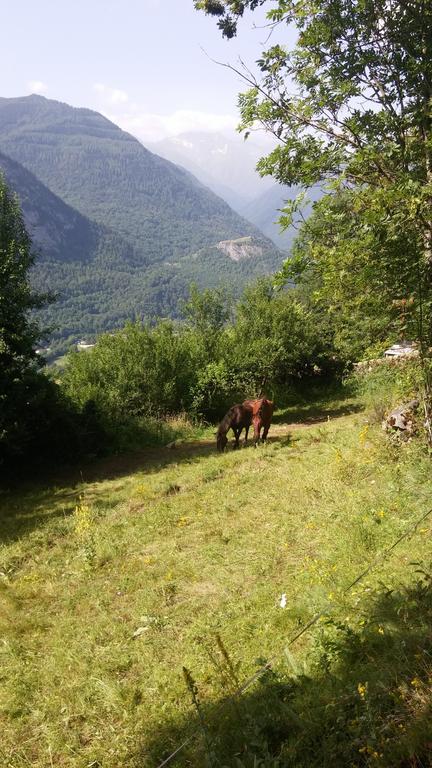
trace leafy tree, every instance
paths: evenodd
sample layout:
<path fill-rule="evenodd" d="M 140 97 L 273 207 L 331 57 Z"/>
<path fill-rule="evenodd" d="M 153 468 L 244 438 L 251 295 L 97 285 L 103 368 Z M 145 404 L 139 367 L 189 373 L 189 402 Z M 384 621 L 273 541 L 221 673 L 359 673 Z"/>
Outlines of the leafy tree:
<path fill-rule="evenodd" d="M 195 374 L 195 367 L 191 355 L 189 340 L 170 321 L 162 321 L 154 329 L 132 322 L 116 333 L 100 335 L 94 349 L 87 353 L 73 352 L 69 355 L 62 382 L 66 393 L 80 409 L 92 402 L 108 428 L 137 417 L 156 416 L 179 411 L 189 405 L 191 381 Z"/>
<path fill-rule="evenodd" d="M 251 395 L 259 395 L 264 389 L 273 393 L 279 400 L 296 380 L 334 367 L 332 337 L 324 323 L 317 323 L 317 316 L 307 309 L 295 291 L 274 292 L 271 279 L 261 279 L 254 285 L 246 289 L 238 305 L 236 320 L 233 330 L 233 348 L 237 350 L 237 366 L 242 372 L 243 377 L 249 382 Z"/>
<path fill-rule="evenodd" d="M 236 361 L 232 360 L 222 359 L 212 361 L 197 370 L 196 382 L 193 387 L 192 394 L 192 410 L 197 415 L 212 422 L 218 421 L 231 405 L 237 402 L 242 402 L 246 397 L 249 391 L 250 383 L 246 378 L 243 371 L 234 365 Z"/>
<path fill-rule="evenodd" d="M 225 289 L 221 288 L 199 290 L 195 283 L 190 286 L 189 299 L 182 304 L 182 312 L 187 324 L 195 334 L 196 340 L 200 348 L 203 361 L 213 361 L 218 354 L 224 327 L 232 315 L 232 302 Z"/>
<path fill-rule="evenodd" d="M 411 308 L 421 349 L 424 377 L 428 430 L 432 442 L 432 384 L 428 359 L 432 337 L 432 9 L 427 0 L 289 0 L 277 0 L 267 13 L 270 26 L 292 25 L 297 33 L 297 39 L 291 50 L 278 43 L 271 45 L 258 60 L 259 76 L 245 69 L 241 73 L 250 90 L 240 95 L 241 127 L 246 131 L 260 123 L 277 138 L 278 144 L 269 156 L 260 160 L 257 166 L 262 174 L 270 174 L 283 184 L 298 184 L 306 188 L 322 183 L 328 194 L 337 194 L 342 190 L 358 192 L 372 205 L 375 218 L 371 222 L 364 205 L 363 214 L 355 216 L 358 238 L 350 233 L 349 246 L 351 264 L 362 264 L 355 282 L 349 279 L 360 309 L 367 307 L 361 296 L 384 281 L 386 306 L 379 322 L 387 315 L 391 328 L 393 307 Z M 223 34 L 228 38 L 237 34 L 237 23 L 244 13 L 269 4 L 267 0 L 195 0 L 195 7 L 217 17 Z M 324 267 L 334 268 L 342 274 L 348 262 L 340 259 L 342 241 L 339 237 L 339 247 L 333 249 L 334 260 L 322 259 L 321 278 L 336 286 Z M 373 258 L 367 259 L 365 249 L 368 239 L 377 250 L 383 265 Z M 408 243 L 403 230 L 410 234 L 409 247 L 393 262 L 397 244 Z M 291 220 L 294 206 L 287 206 L 281 221 L 286 226 Z M 285 280 L 293 276 L 292 265 L 287 261 L 280 277 Z M 336 224 L 335 208 L 325 210 Z M 406 285 L 401 285 L 399 267 L 406 276 Z M 376 302 L 368 303 L 373 321 Z M 371 238 L 365 233 L 368 226 L 371 230 Z"/>
<path fill-rule="evenodd" d="M 115 441 L 117 432 L 125 425 L 131 426 L 149 418 L 182 411 L 216 422 L 232 404 L 259 393 L 265 384 L 267 393 L 282 394 L 293 381 L 305 376 L 334 367 L 331 337 L 323 323 L 317 324 L 317 314 L 304 307 L 292 291 L 274 292 L 271 279 L 263 279 L 254 286 L 247 289 L 237 307 L 235 317 L 231 317 L 231 302 L 221 289 L 200 291 L 193 285 L 188 302 L 183 306 L 187 322 L 158 321 L 153 327 L 138 323 L 126 325 L 121 331 L 100 335 L 94 349 L 87 353 L 72 352 L 68 357 L 62 380 L 63 390 L 81 414 L 89 407 Z"/>
<path fill-rule="evenodd" d="M 290 264 L 285 269 L 300 286 L 299 292 L 303 300 L 314 312 L 326 317 L 333 329 L 335 349 L 346 360 L 357 360 L 365 356 L 375 356 L 396 337 L 414 338 L 423 337 L 422 318 L 430 312 L 430 294 L 419 295 L 423 262 L 419 257 L 421 246 L 415 220 L 408 210 L 404 210 L 399 199 L 389 211 L 389 193 L 380 189 L 363 187 L 327 196 L 315 205 L 314 212 L 304 226 L 295 244 Z"/>
<path fill-rule="evenodd" d="M 46 389 L 38 372 L 43 362 L 36 354 L 35 347 L 41 335 L 41 329 L 29 316 L 30 311 L 44 304 L 49 297 L 33 293 L 29 281 L 29 271 L 34 261 L 30 239 L 26 231 L 18 201 L 10 193 L 2 175 L 0 173 L 0 463 L 9 456 L 23 452 L 32 435 L 32 422 L 45 399 Z"/>
<path fill-rule="evenodd" d="M 414 212 L 410 222 L 417 232 L 425 281 L 430 285 L 432 278 L 432 6 L 425 0 L 407 0 L 403 3 L 392 0 L 279 0 L 267 13 L 270 25 L 294 25 L 298 33 L 297 43 L 291 51 L 278 44 L 271 46 L 258 61 L 261 77 L 257 79 L 245 72 L 243 76 L 252 88 L 239 97 L 244 130 L 259 122 L 279 139 L 279 144 L 269 156 L 259 162 L 261 173 L 272 174 L 280 183 L 308 185 L 329 181 L 334 187 L 355 186 L 377 188 L 387 195 L 389 212 L 401 218 L 408 211 Z M 196 0 L 195 6 L 219 17 L 219 25 L 227 38 L 236 34 L 238 20 L 247 9 L 253 10 L 265 4 L 267 0 Z M 416 254 L 410 267 L 417 272 L 418 259 Z"/>

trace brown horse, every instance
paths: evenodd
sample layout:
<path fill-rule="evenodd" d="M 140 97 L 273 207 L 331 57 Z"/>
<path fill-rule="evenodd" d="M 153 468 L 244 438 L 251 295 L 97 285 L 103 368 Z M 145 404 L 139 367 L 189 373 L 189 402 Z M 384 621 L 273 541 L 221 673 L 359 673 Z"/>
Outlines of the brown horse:
<path fill-rule="evenodd" d="M 217 433 L 217 449 L 223 453 L 228 441 L 227 434 L 230 428 L 234 431 L 235 441 L 234 447 L 239 449 L 239 438 L 243 427 L 246 431 L 245 442 L 247 441 L 248 433 L 253 417 L 253 412 L 252 408 L 249 404 L 249 400 L 242 404 L 237 404 L 231 407 L 222 420 L 219 425 Z"/>
<path fill-rule="evenodd" d="M 248 400 L 244 401 L 243 406 L 252 410 L 252 422 L 254 429 L 254 445 L 256 446 L 260 439 L 264 442 L 266 440 L 273 414 L 274 408 L 274 403 L 266 398 L 262 398 L 255 400 Z M 260 434 L 262 428 L 263 429 L 262 438 Z"/>

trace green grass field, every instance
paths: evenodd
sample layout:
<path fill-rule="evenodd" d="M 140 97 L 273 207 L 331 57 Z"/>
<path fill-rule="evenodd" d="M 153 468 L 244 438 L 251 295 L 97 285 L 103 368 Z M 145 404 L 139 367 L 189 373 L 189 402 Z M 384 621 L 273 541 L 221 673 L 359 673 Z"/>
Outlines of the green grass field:
<path fill-rule="evenodd" d="M 216 454 L 211 430 L 202 438 L 129 456 L 113 457 L 58 477 L 55 483 L 0 494 L 0 731 L 0 764 L 5 767 L 155 768 L 183 740 L 195 735 L 170 764 L 178 766 L 431 766 L 432 603 L 430 585 L 432 518 L 428 518 L 348 593 L 345 587 L 431 507 L 430 457 L 416 440 L 400 447 L 389 444 L 378 424 L 369 424 L 358 402 L 347 399 L 277 413 L 268 445 Z M 244 681 L 274 656 L 271 669 L 239 696 Z M 289 647 L 289 640 L 319 611 L 322 618 Z"/>

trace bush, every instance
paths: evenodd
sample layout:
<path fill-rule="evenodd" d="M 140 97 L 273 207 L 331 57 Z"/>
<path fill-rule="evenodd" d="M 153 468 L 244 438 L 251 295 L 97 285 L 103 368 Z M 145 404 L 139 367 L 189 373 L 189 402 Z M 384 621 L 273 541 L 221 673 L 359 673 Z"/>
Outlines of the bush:
<path fill-rule="evenodd" d="M 419 396 L 423 389 L 423 373 L 419 359 L 402 359 L 394 360 L 383 358 L 381 360 L 356 370 L 349 376 L 349 381 L 362 399 L 370 420 L 376 423 L 381 422 L 388 411 L 397 405 Z"/>
<path fill-rule="evenodd" d="M 247 379 L 244 373 L 229 368 L 225 360 L 211 362 L 204 368 L 198 371 L 197 380 L 192 393 L 192 409 L 195 414 L 211 422 L 215 422 L 235 403 L 243 401 L 252 385 Z"/>

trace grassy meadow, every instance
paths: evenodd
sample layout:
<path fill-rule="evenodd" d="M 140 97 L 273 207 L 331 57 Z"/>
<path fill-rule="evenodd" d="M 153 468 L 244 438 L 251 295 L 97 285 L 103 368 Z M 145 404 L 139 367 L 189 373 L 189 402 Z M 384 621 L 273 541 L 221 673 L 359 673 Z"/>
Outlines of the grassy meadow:
<path fill-rule="evenodd" d="M 414 766 L 431 765 L 432 601 L 430 592 L 432 516 L 427 518 L 382 561 L 380 555 L 431 507 L 430 459 L 419 440 L 398 446 L 388 441 L 372 412 L 355 396 L 277 412 L 267 445 L 216 454 L 212 429 L 177 444 L 95 462 L 50 481 L 0 494 L 0 764 L 8 768 L 154 768 L 182 742 L 193 736 L 170 764 L 178 766 Z M 244 682 L 271 658 L 273 667 L 239 695 Z M 324 615 L 291 646 L 290 639 L 319 611 Z M 378 565 L 348 592 L 346 587 L 376 558 Z"/>

